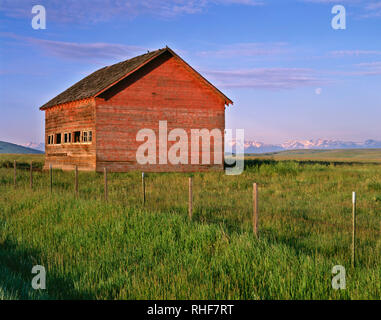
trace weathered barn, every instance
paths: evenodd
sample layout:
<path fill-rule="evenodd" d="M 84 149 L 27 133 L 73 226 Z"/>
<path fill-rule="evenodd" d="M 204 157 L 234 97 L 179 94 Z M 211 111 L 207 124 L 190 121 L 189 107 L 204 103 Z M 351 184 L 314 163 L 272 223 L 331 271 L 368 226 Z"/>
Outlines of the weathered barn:
<path fill-rule="evenodd" d="M 175 128 L 181 128 L 190 134 L 191 129 L 220 129 L 223 135 L 225 127 L 225 107 L 233 102 L 192 68 L 172 50 L 166 47 L 101 69 L 91 74 L 54 98 L 40 108 L 45 112 L 45 170 L 51 165 L 55 168 L 70 170 L 77 165 L 80 170 L 91 170 L 102 171 L 105 167 L 112 171 L 127 171 L 131 170 L 154 171 L 199 171 L 223 169 L 223 163 L 215 163 L 212 156 L 210 164 L 196 163 L 181 164 L 164 163 L 158 160 L 155 164 L 140 164 L 136 158 L 136 152 L 143 142 L 136 141 L 137 133 L 144 128 L 152 129 L 157 134 L 160 121 L 167 121 L 168 131 Z M 164 145 L 158 138 L 155 143 L 158 148 Z M 167 148 L 176 142 L 168 141 Z M 192 153 L 189 145 L 189 160 Z M 212 154 L 215 146 L 212 142 Z M 200 147 L 200 158 L 203 151 Z M 222 137 L 222 151 L 224 141 Z"/>

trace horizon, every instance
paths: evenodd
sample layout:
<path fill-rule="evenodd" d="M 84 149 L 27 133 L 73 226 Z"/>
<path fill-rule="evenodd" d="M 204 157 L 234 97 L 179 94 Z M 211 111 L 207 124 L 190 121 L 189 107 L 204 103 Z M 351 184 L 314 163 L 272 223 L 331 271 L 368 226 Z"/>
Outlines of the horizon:
<path fill-rule="evenodd" d="M 328 0 L 299 0 L 284 2 L 275 0 L 261 1 L 250 0 L 246 1 L 228 0 L 197 3 L 182 1 L 144 1 L 131 1 L 125 4 L 111 0 L 108 7 L 94 6 L 90 0 L 60 2 L 55 0 L 34 2 L 27 0 L 12 1 L 4 0 L 0 9 L 0 103 L 2 111 L 0 122 L 0 140 L 18 144 L 31 142 L 44 143 L 44 114 L 39 107 L 87 75 L 100 68 L 167 45 L 235 102 L 226 109 L 226 129 L 245 129 L 245 140 L 277 145 L 296 140 L 338 140 L 346 142 L 363 142 L 367 140 L 381 140 L 381 133 L 378 129 L 381 95 L 379 88 L 381 81 L 381 43 L 378 38 L 381 27 L 381 1 L 344 0 L 339 2 Z M 30 10 L 36 3 L 46 6 L 47 22 L 45 30 L 34 30 L 31 25 L 33 15 Z M 346 8 L 346 30 L 336 30 L 331 27 L 332 7 L 340 3 Z"/>
<path fill-rule="evenodd" d="M 262 144 L 262 146 L 271 146 L 282 147 L 286 150 L 297 149 L 320 149 L 315 146 L 310 148 L 304 147 L 306 148 L 287 148 L 287 144 L 293 142 L 297 143 L 303 142 L 307 142 L 316 143 L 320 141 L 323 142 L 335 142 L 340 143 L 347 144 L 351 143 L 359 146 L 358 148 L 362 148 L 368 142 L 374 142 L 378 144 L 373 147 L 366 147 L 372 149 L 377 149 L 381 148 L 381 140 L 370 139 L 366 139 L 361 141 L 353 141 L 337 139 L 289 139 L 279 143 L 267 143 L 262 141 L 245 139 L 243 143 L 253 143 Z M 27 141 L 29 142 L 18 143 L 10 141 L 6 141 L 0 140 L 0 142 L 10 143 L 24 147 L 31 148 L 37 150 L 42 150 L 37 148 L 40 147 L 45 146 L 44 142 Z M 350 149 L 350 147 L 336 147 L 338 148 L 333 147 L 331 148 L 323 147 L 322 150 L 326 150 L 329 149 L 333 150 L 344 149 Z M 234 146 L 235 142 L 235 138 L 231 142 Z M 226 140 L 225 142 L 225 146 L 229 144 Z M 357 149 L 355 146 L 354 149 Z"/>

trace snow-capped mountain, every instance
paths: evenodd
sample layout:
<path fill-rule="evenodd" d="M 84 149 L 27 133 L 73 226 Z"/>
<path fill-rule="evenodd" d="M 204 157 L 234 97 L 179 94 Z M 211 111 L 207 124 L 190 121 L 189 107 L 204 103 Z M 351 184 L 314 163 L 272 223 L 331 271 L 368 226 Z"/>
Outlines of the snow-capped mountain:
<path fill-rule="evenodd" d="M 344 141 L 332 139 L 318 139 L 314 140 L 289 140 L 284 143 L 280 144 L 266 144 L 262 142 L 254 141 L 244 141 L 244 147 L 245 153 L 262 153 L 275 152 L 287 150 L 306 149 L 346 149 L 369 148 L 381 148 L 381 141 L 369 139 L 362 142 Z M 21 145 L 23 146 L 45 152 L 45 147 L 44 143 L 39 143 L 30 142 Z M 235 152 L 235 141 L 233 141 L 231 147 Z M 225 146 L 228 148 L 230 146 Z"/>
<path fill-rule="evenodd" d="M 294 140 L 288 141 L 282 144 L 282 148 L 286 150 L 299 149 L 335 149 L 356 148 L 363 148 L 364 143 L 359 143 L 348 141 L 332 140 L 320 139 L 315 140 Z"/>
<path fill-rule="evenodd" d="M 381 141 L 372 140 L 370 139 L 363 142 L 344 141 L 332 139 L 317 139 L 315 140 L 289 140 L 284 143 L 280 144 L 266 144 L 261 142 L 255 141 L 245 141 L 244 146 L 245 153 L 262 153 L 282 151 L 286 150 L 309 149 L 347 149 L 370 148 L 381 148 Z M 236 143 L 237 142 L 233 141 L 230 146 L 234 153 Z"/>
<path fill-rule="evenodd" d="M 20 145 L 28 148 L 30 148 L 34 149 L 45 152 L 45 144 L 43 143 L 39 143 L 29 142 L 27 143 L 22 144 Z"/>

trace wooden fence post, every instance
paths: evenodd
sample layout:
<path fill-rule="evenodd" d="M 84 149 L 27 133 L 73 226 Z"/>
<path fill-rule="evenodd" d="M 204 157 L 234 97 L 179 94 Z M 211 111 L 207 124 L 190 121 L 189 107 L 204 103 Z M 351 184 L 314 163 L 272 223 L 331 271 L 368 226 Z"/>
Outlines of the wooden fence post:
<path fill-rule="evenodd" d="M 50 169 L 50 192 L 52 195 L 53 185 L 53 175 L 52 168 L 52 164 L 49 165 Z"/>
<path fill-rule="evenodd" d="M 253 231 L 256 237 L 258 237 L 258 188 L 257 183 L 254 183 L 253 186 L 253 222 L 252 220 L 253 226 Z"/>
<path fill-rule="evenodd" d="M 353 192 L 352 195 L 352 267 L 355 267 L 355 245 L 356 227 L 356 192 Z"/>
<path fill-rule="evenodd" d="M 145 204 L 146 200 L 145 179 L 145 175 L 143 171 L 142 174 L 142 188 L 143 200 L 143 204 Z"/>
<path fill-rule="evenodd" d="M 192 220 L 193 208 L 193 198 L 192 181 L 192 177 L 189 177 L 189 202 L 188 207 L 189 219 Z"/>
<path fill-rule="evenodd" d="M 107 169 L 105 166 L 104 171 L 104 186 L 105 200 L 107 203 L 108 199 L 108 188 L 107 173 Z"/>
<path fill-rule="evenodd" d="M 75 194 L 77 198 L 79 194 L 78 181 L 78 167 L 76 164 L 75 169 Z"/>
<path fill-rule="evenodd" d="M 16 188 L 16 160 L 14 160 L 14 188 Z"/>
<path fill-rule="evenodd" d="M 30 188 L 33 189 L 33 161 L 31 161 L 30 166 Z"/>

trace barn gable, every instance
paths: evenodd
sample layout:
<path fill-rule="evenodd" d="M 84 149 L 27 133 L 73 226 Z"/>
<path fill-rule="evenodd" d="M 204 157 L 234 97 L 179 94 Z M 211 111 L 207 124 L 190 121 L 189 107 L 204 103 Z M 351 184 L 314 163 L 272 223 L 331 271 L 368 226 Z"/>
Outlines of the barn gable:
<path fill-rule="evenodd" d="M 97 159 L 97 171 L 106 166 L 114 171 L 133 170 L 156 171 L 181 171 L 186 169 L 181 165 L 159 164 L 159 160 L 149 166 L 139 166 L 136 162 L 136 151 L 141 143 L 136 138 L 140 130 L 145 129 L 153 130 L 159 137 L 159 122 L 165 120 L 168 132 L 180 128 L 190 137 L 193 129 L 206 129 L 211 130 L 218 128 L 223 132 L 225 125 L 225 100 L 205 82 L 200 80 L 196 73 L 179 59 L 168 52 L 158 57 L 135 72 L 99 95 L 96 105 Z M 189 165 L 188 170 L 202 170 L 201 166 L 194 166 Z M 171 141 L 167 143 L 168 149 L 176 142 Z M 157 150 L 160 142 L 157 140 Z M 189 158 L 192 156 L 189 148 Z M 211 166 L 215 168 L 222 168 L 219 166 Z"/>
<path fill-rule="evenodd" d="M 100 92 L 97 97 L 111 102 L 125 104 L 123 101 L 130 105 L 135 99 L 137 104 L 144 102 L 145 105 L 153 100 L 162 105 L 164 101 L 159 101 L 160 96 L 165 95 L 168 101 L 167 106 L 176 106 L 172 103 L 180 96 L 182 97 L 189 96 L 190 101 L 194 97 L 202 95 L 204 108 L 211 104 L 207 101 L 214 100 L 218 101 L 223 105 L 228 104 L 225 98 L 220 92 L 186 63 L 182 59 L 168 51 L 148 63 L 142 66 L 131 74 L 123 78 L 116 83 Z M 97 103 L 102 105 L 102 102 Z"/>
<path fill-rule="evenodd" d="M 41 110 L 45 110 L 51 107 L 88 98 L 95 98 L 111 88 L 156 58 L 165 53 L 170 54 L 183 63 L 189 71 L 193 73 L 199 80 L 208 86 L 218 95 L 223 99 L 226 105 L 232 104 L 233 102 L 190 66 L 172 50 L 168 47 L 156 50 L 110 66 L 105 67 L 96 71 L 78 82 L 39 108 Z"/>

